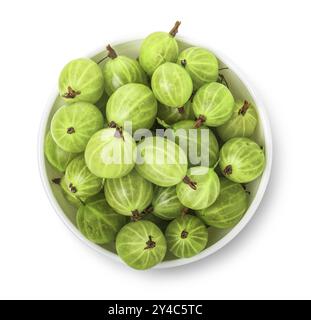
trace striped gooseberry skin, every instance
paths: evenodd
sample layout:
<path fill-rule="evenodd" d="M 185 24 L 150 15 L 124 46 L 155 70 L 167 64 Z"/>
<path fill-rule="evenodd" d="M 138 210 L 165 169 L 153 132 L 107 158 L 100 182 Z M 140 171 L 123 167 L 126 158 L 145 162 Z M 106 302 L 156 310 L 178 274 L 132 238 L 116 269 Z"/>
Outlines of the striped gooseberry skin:
<path fill-rule="evenodd" d="M 132 222 L 124 226 L 117 235 L 116 242 L 116 250 L 121 259 L 129 266 L 135 269 L 140 270 L 150 269 L 151 268 L 163 261 L 167 249 L 166 240 L 161 230 L 152 222 L 144 220 L 141 220 L 137 222 Z"/>
<path fill-rule="evenodd" d="M 220 178 L 220 193 L 217 199 L 214 204 L 207 208 L 197 212 L 198 217 L 200 217 L 207 225 L 222 229 L 231 228 L 235 226 L 241 219 L 246 211 L 249 203 L 247 194 L 242 185 L 231 181 L 225 178 Z"/>
<path fill-rule="evenodd" d="M 187 158 L 185 153 L 178 145 L 171 141 L 162 137 L 157 136 L 155 137 L 148 137 L 138 144 L 137 149 L 138 158 L 139 162 L 136 163 L 136 171 L 144 178 L 158 186 L 167 187 L 178 184 L 185 177 L 187 170 Z"/>
<path fill-rule="evenodd" d="M 120 134 L 123 136 L 116 135 L 118 134 L 118 129 L 112 128 L 106 128 L 95 133 L 88 142 L 85 152 L 85 157 L 86 163 L 90 171 L 95 175 L 102 178 L 106 178 L 110 179 L 115 178 L 119 178 L 128 174 L 135 166 L 136 152 L 136 143 L 130 134 L 124 131 Z"/>
<path fill-rule="evenodd" d="M 126 221 L 125 217 L 116 213 L 108 204 L 106 200 L 102 197 L 97 199 L 80 206 L 77 213 L 76 220 L 77 226 L 80 232 L 90 241 L 100 245 L 106 244 L 114 241 L 119 230 L 125 225 Z"/>
<path fill-rule="evenodd" d="M 119 127 L 124 127 L 124 122 L 131 121 L 133 133 L 134 132 L 139 129 L 150 129 L 155 121 L 157 112 L 157 101 L 151 89 L 142 84 L 130 83 L 132 84 L 127 84 L 121 87 L 112 94 L 109 99 L 106 108 L 106 115 L 108 122 L 115 122 Z"/>
<path fill-rule="evenodd" d="M 220 153 L 220 160 L 219 165 L 222 172 L 225 177 L 232 181 L 239 183 L 247 183 L 252 181 L 259 177 L 263 172 L 265 165 L 265 157 L 264 152 L 257 143 L 248 138 L 232 138 L 225 143 L 222 147 Z"/>
<path fill-rule="evenodd" d="M 256 129 L 258 118 L 256 111 L 253 105 L 252 105 L 246 101 L 240 100 L 236 101 L 233 113 L 230 119 L 226 123 L 221 126 L 217 127 L 217 132 L 222 140 L 226 141 L 232 138 L 239 137 L 251 137 Z"/>
<path fill-rule="evenodd" d="M 230 119 L 232 115 L 234 106 L 234 99 L 231 93 L 227 87 L 221 84 L 216 82 L 212 82 L 203 86 L 198 90 L 193 99 L 193 108 L 196 118 L 203 118 L 202 122 L 208 126 L 217 127 L 223 124 Z"/>
<path fill-rule="evenodd" d="M 79 153 L 84 151 L 89 140 L 94 133 L 103 128 L 104 122 L 102 114 L 97 107 L 92 104 L 85 102 L 79 102 L 68 105 L 62 106 L 54 115 L 51 122 L 51 133 L 54 140 L 61 149 L 68 152 Z"/>
<path fill-rule="evenodd" d="M 178 58 L 178 64 L 182 65 L 189 74 L 193 82 L 194 90 L 198 90 L 202 85 L 217 81 L 218 75 L 218 61 L 216 57 L 213 53 L 208 50 L 202 48 L 196 47 L 191 47 L 186 49 L 181 52 Z"/>
<path fill-rule="evenodd" d="M 179 108 L 174 108 L 166 106 L 160 103 L 158 105 L 158 110 L 157 117 L 165 122 L 166 124 L 171 125 L 179 121 L 184 120 L 194 120 L 195 118 L 192 107 L 192 104 L 190 100 L 185 104 L 185 105 Z"/>
<path fill-rule="evenodd" d="M 217 140 L 214 134 L 210 129 L 205 126 L 195 129 L 196 122 L 192 120 L 183 120 L 174 124 L 172 127 L 175 133 L 176 139 L 176 143 L 183 148 L 186 153 L 187 153 L 189 166 L 195 166 L 202 165 L 202 158 L 200 163 L 192 163 L 191 158 L 191 153 L 193 144 L 196 144 L 196 148 L 198 157 L 202 157 L 207 162 L 209 167 L 214 167 L 219 158 L 219 145 Z M 202 134 L 204 134 L 203 130 L 208 130 L 208 155 L 204 153 L 204 147 L 202 153 Z M 191 129 L 196 131 L 196 135 L 189 134 Z"/>
<path fill-rule="evenodd" d="M 190 215 L 186 215 L 177 218 L 170 223 L 167 228 L 165 234 L 167 241 L 167 246 L 169 251 L 173 253 L 176 257 L 181 258 L 189 258 L 196 255 L 206 248 L 208 240 L 208 232 L 207 228 L 203 222 L 198 218 L 194 216 Z"/>
<path fill-rule="evenodd" d="M 139 55 L 139 60 L 140 64 L 146 73 L 150 76 L 153 74 L 158 67 L 166 62 L 171 62 L 175 63 L 177 61 L 179 49 L 176 39 L 168 33 L 164 32 L 156 32 L 151 34 L 146 38 L 142 42 Z"/>
<path fill-rule="evenodd" d="M 106 93 L 110 96 L 114 92 L 119 88 L 126 84 L 131 83 L 136 83 L 147 84 L 147 78 L 142 68 L 137 61 L 131 58 L 121 55 L 109 60 L 104 64 L 103 69 L 103 73 Z"/>
<path fill-rule="evenodd" d="M 104 90 L 104 78 L 102 72 L 100 68 L 95 62 L 90 59 L 84 58 L 80 58 L 82 59 L 77 59 L 70 62 L 65 66 L 61 72 L 59 79 L 59 90 L 60 94 L 67 103 L 71 103 L 81 101 L 92 103 L 96 103 L 102 95 Z"/>
<path fill-rule="evenodd" d="M 87 198 L 95 195 L 99 193 L 103 186 L 103 180 L 91 173 L 87 166 L 83 155 L 80 155 L 71 161 L 68 166 L 65 173 L 63 187 L 69 192 L 79 199 L 83 198 Z"/>
<path fill-rule="evenodd" d="M 60 172 L 65 172 L 66 169 L 71 160 L 75 158 L 78 155 L 75 153 L 66 152 L 57 145 L 53 139 L 50 130 L 45 137 L 44 150 L 45 156 L 49 163 L 56 169 Z"/>
<path fill-rule="evenodd" d="M 200 166 L 198 167 L 193 167 L 188 170 L 187 176 L 192 182 L 196 183 L 196 188 L 194 189 L 190 187 L 190 185 L 183 181 L 178 184 L 176 188 L 178 198 L 185 207 L 195 210 L 199 210 L 204 209 L 208 207 L 214 203 L 219 195 L 220 189 L 220 184 L 218 176 L 212 168 L 209 168 Z"/>
<path fill-rule="evenodd" d="M 152 77 L 151 82 L 151 86 L 155 96 L 159 102 L 169 107 L 173 107 L 177 108 L 182 106 L 187 103 L 191 96 L 193 91 L 193 86 L 191 78 L 185 69 L 176 63 L 166 62 L 156 69 Z"/>
<path fill-rule="evenodd" d="M 184 208 L 184 207 L 179 200 L 176 193 L 176 186 L 166 188 L 160 187 L 155 187 L 154 194 L 152 202 L 153 214 L 158 217 L 164 220 L 172 220 L 180 216 Z"/>
<path fill-rule="evenodd" d="M 105 197 L 110 206 L 118 213 L 127 216 L 131 216 L 136 213 L 140 213 L 147 208 L 150 204 L 152 200 L 153 194 L 153 185 L 148 181 L 141 177 L 134 168 L 128 175 L 123 177 L 115 179 L 106 179 L 104 186 Z"/>

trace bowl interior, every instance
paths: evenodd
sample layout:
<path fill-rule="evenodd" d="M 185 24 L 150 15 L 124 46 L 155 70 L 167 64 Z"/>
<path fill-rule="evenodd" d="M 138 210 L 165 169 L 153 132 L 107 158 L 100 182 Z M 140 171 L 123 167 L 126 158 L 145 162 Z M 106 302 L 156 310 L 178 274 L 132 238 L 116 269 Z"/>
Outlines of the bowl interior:
<path fill-rule="evenodd" d="M 61 212 L 65 221 L 70 228 L 77 234 L 75 219 L 77 209 L 68 203 L 59 187 L 55 185 L 50 181 L 61 174 L 54 170 L 44 158 L 43 153 L 43 142 L 40 147 L 43 168 L 42 171 L 43 177 L 47 183 L 46 184 L 49 193 L 52 193 L 54 199 L 51 201 L 56 201 L 56 209 Z M 231 91 L 236 99 L 245 99 L 253 103 L 257 109 L 259 117 L 259 122 L 255 133 L 253 139 L 258 142 L 261 146 L 266 147 L 266 134 L 263 124 L 262 113 L 256 104 L 254 98 L 249 90 L 230 66 L 229 69 L 220 71 L 225 77 Z M 123 54 L 137 59 L 141 40 L 134 40 L 113 45 L 118 54 Z M 51 120 L 56 110 L 64 104 L 63 100 L 55 94 L 55 98 L 48 112 L 46 119 L 44 119 L 43 130 L 41 134 L 45 136 L 49 130 Z M 211 227 L 209 229 L 209 242 L 205 251 L 208 251 L 213 246 L 233 230 L 229 229 L 222 230 Z M 263 178 L 262 177 L 251 183 L 246 187 L 250 192 L 250 201 L 253 202 L 256 197 L 257 192 Z M 106 254 L 116 256 L 114 244 L 101 246 L 88 243 L 94 248 Z M 95 61 L 99 61 L 106 56 L 106 51 L 102 51 L 94 54 L 91 58 Z M 171 265 L 175 258 L 168 253 L 166 258 L 162 265 Z M 180 50 L 192 46 L 194 46 L 186 41 L 179 39 Z M 228 65 L 218 57 L 222 69 Z M 246 218 L 247 213 L 239 224 L 243 223 L 243 219 Z M 270 156 L 266 154 L 266 157 Z"/>

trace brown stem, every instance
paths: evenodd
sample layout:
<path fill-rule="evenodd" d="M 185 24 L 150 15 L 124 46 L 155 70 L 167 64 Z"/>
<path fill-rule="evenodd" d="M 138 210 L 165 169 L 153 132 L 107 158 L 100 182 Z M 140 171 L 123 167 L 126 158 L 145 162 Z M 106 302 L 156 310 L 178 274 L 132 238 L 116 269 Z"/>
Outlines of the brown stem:
<path fill-rule="evenodd" d="M 145 250 L 150 249 L 152 249 L 156 247 L 156 241 L 155 243 L 152 239 L 152 236 L 149 236 L 149 239 L 146 243 L 147 246 L 144 248 Z"/>
<path fill-rule="evenodd" d="M 188 176 L 185 176 L 183 179 L 183 181 L 184 183 L 189 185 L 193 190 L 197 190 L 197 182 L 192 181 Z"/>
<path fill-rule="evenodd" d="M 74 187 L 72 183 L 69 184 L 69 189 L 71 193 L 76 193 L 77 192 L 77 188 L 75 186 Z"/>
<path fill-rule="evenodd" d="M 175 37 L 178 32 L 179 27 L 181 23 L 180 21 L 176 21 L 174 27 L 170 30 L 169 34 L 174 37 Z"/>
<path fill-rule="evenodd" d="M 113 121 L 111 121 L 108 125 L 109 128 L 115 128 L 116 130 L 114 136 L 114 137 L 118 138 L 122 138 L 124 141 L 123 131 L 121 127 L 117 127 L 119 126 Z"/>
<path fill-rule="evenodd" d="M 67 134 L 71 134 L 75 133 L 75 131 L 74 127 L 71 127 L 67 129 Z"/>
<path fill-rule="evenodd" d="M 184 229 L 181 233 L 181 237 L 182 239 L 186 239 L 187 238 L 189 233 L 185 230 Z"/>
<path fill-rule="evenodd" d="M 69 86 L 67 90 L 69 91 L 62 96 L 67 99 L 72 99 L 76 97 L 76 96 L 81 94 L 81 92 L 80 91 L 76 91 L 74 90 Z"/>
<path fill-rule="evenodd" d="M 132 220 L 134 222 L 136 222 L 142 218 L 142 216 L 139 212 L 138 210 L 136 210 L 132 211 L 131 221 Z"/>
<path fill-rule="evenodd" d="M 184 59 L 180 61 L 182 66 L 185 67 L 186 67 L 187 63 L 186 59 Z"/>
<path fill-rule="evenodd" d="M 185 109 L 184 106 L 182 106 L 178 108 L 178 112 L 181 114 L 184 114 L 185 113 Z"/>
<path fill-rule="evenodd" d="M 223 171 L 224 175 L 231 175 L 232 173 L 232 165 L 227 165 L 224 169 Z"/>
<path fill-rule="evenodd" d="M 201 115 L 197 118 L 197 119 L 195 123 L 194 128 L 198 128 L 202 126 L 202 125 L 206 120 L 205 116 Z"/>
<path fill-rule="evenodd" d="M 108 52 L 108 57 L 112 59 L 113 59 L 117 58 L 117 54 L 115 50 L 112 48 L 110 44 L 108 44 L 106 48 Z"/>
<path fill-rule="evenodd" d="M 61 178 L 55 178 L 51 180 L 53 181 L 52 182 L 57 185 L 60 185 L 61 181 Z"/>
<path fill-rule="evenodd" d="M 250 106 L 249 102 L 245 100 L 243 105 L 239 111 L 238 110 L 238 114 L 244 116 L 249 108 Z"/>

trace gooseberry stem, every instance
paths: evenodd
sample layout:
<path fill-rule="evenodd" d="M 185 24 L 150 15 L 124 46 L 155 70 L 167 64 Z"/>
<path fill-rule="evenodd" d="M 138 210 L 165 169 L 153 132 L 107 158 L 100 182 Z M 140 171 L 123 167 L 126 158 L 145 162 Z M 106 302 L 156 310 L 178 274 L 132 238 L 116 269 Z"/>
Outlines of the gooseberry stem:
<path fill-rule="evenodd" d="M 184 106 L 182 106 L 178 108 L 178 112 L 181 114 L 185 113 L 185 110 Z"/>
<path fill-rule="evenodd" d="M 192 181 L 188 176 L 185 176 L 183 179 L 183 181 L 184 183 L 189 185 L 193 190 L 197 190 L 197 182 Z"/>
<path fill-rule="evenodd" d="M 118 127 L 116 123 L 113 121 L 111 121 L 108 126 L 110 127 L 108 128 L 115 128 L 116 130 L 114 136 L 114 137 L 118 138 L 122 138 L 124 140 L 123 132 L 121 127 Z"/>
<path fill-rule="evenodd" d="M 227 67 L 222 67 L 224 68 L 219 68 L 219 71 L 228 70 L 230 69 Z"/>
<path fill-rule="evenodd" d="M 219 74 L 218 82 L 224 85 L 228 88 L 229 88 L 228 82 L 227 81 L 224 76 L 225 75 Z"/>
<path fill-rule="evenodd" d="M 170 30 L 169 34 L 174 37 L 175 37 L 178 32 L 179 26 L 181 25 L 181 21 L 176 21 L 174 27 Z"/>
<path fill-rule="evenodd" d="M 75 133 L 75 131 L 74 127 L 71 127 L 67 129 L 67 134 L 71 134 Z"/>
<path fill-rule="evenodd" d="M 53 181 L 52 182 L 57 185 L 60 185 L 61 181 L 61 178 L 55 178 L 51 180 Z"/>
<path fill-rule="evenodd" d="M 155 243 L 152 239 L 152 237 L 153 236 L 149 235 L 149 239 L 146 243 L 147 246 L 144 248 L 145 250 L 155 248 L 156 246 L 156 241 Z"/>
<path fill-rule="evenodd" d="M 134 210 L 133 212 L 132 210 L 132 215 L 131 220 L 134 222 L 136 222 L 141 219 L 142 216 L 141 215 L 138 210 Z"/>
<path fill-rule="evenodd" d="M 231 175 L 232 173 L 232 165 L 227 165 L 224 169 L 223 171 L 225 175 Z"/>
<path fill-rule="evenodd" d="M 186 67 L 187 63 L 186 59 L 184 59 L 180 61 L 182 66 L 185 67 Z"/>
<path fill-rule="evenodd" d="M 185 230 L 184 229 L 181 233 L 181 237 L 182 239 L 186 239 L 187 238 L 189 233 Z"/>
<path fill-rule="evenodd" d="M 67 90 L 69 91 L 62 96 L 67 99 L 72 99 L 76 97 L 76 96 L 81 94 L 81 92 L 80 91 L 76 91 L 72 89 L 73 88 L 69 86 Z"/>
<path fill-rule="evenodd" d="M 69 189 L 71 193 L 76 193 L 77 192 L 77 188 L 71 183 L 69 185 Z"/>
<path fill-rule="evenodd" d="M 113 48 L 112 48 L 110 44 L 108 44 L 106 48 L 108 52 L 108 55 L 107 56 L 112 59 L 118 58 L 116 57 L 118 56 L 116 52 Z"/>
<path fill-rule="evenodd" d="M 205 116 L 201 115 L 200 115 L 196 121 L 194 127 L 194 128 L 198 128 L 201 127 L 201 126 L 206 120 Z"/>
<path fill-rule="evenodd" d="M 239 111 L 238 110 L 238 114 L 244 116 L 249 108 L 250 106 L 249 102 L 245 100 L 243 105 Z"/>

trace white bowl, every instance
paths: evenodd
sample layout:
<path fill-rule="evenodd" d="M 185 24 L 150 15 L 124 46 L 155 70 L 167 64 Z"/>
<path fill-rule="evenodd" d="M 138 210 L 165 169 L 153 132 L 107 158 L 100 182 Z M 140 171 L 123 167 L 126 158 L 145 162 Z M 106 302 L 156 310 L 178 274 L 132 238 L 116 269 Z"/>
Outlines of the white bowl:
<path fill-rule="evenodd" d="M 269 122 L 266 111 L 262 103 L 251 87 L 243 74 L 230 60 L 204 44 L 197 44 L 183 38 L 178 38 L 181 49 L 191 46 L 199 46 L 210 50 L 215 53 L 220 62 L 220 67 L 226 66 L 230 69 L 221 71 L 224 75 L 235 98 L 246 99 L 254 104 L 256 107 L 259 118 L 259 122 L 254 137 L 257 142 L 264 147 L 266 158 L 266 166 L 263 175 L 255 181 L 248 185 L 248 189 L 251 193 L 251 204 L 241 221 L 233 228 L 229 230 L 221 230 L 213 228 L 209 228 L 209 243 L 207 248 L 199 254 L 191 258 L 185 259 L 175 259 L 169 256 L 168 260 L 161 263 L 155 268 L 169 268 L 184 265 L 204 258 L 214 253 L 231 241 L 246 225 L 255 213 L 264 195 L 269 180 L 272 164 L 272 137 Z M 58 96 L 57 90 L 55 90 L 46 107 L 43 116 L 39 134 L 39 144 L 38 148 L 39 158 L 39 166 L 43 184 L 48 197 L 53 207 L 68 228 L 81 240 L 95 250 L 111 258 L 121 262 L 121 260 L 113 251 L 113 245 L 103 246 L 99 246 L 88 241 L 77 229 L 75 223 L 75 219 L 76 209 L 67 203 L 59 187 L 52 184 L 51 179 L 60 175 L 46 162 L 44 155 L 44 139 L 46 134 L 49 129 L 51 119 L 56 110 L 64 103 Z M 114 43 L 113 46 L 119 54 L 125 54 L 136 59 L 138 55 L 141 40 L 131 40 L 123 42 Z M 88 56 L 98 61 L 106 55 L 106 52 L 101 49 Z"/>

